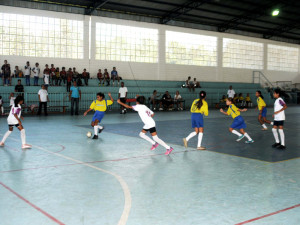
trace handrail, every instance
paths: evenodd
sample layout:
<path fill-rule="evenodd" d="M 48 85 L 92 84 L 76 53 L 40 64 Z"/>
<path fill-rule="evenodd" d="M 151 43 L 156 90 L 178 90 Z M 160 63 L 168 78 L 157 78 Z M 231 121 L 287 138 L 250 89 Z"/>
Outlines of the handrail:
<path fill-rule="evenodd" d="M 263 86 L 261 82 L 262 82 L 262 78 L 261 80 L 262 77 L 267 83 L 269 87 L 274 88 L 274 86 L 266 76 L 260 71 L 253 71 L 253 83 L 255 83 L 255 79 L 258 78 L 259 80 L 259 85 L 260 83 L 262 87 Z M 258 76 L 255 75 L 258 73 Z"/>

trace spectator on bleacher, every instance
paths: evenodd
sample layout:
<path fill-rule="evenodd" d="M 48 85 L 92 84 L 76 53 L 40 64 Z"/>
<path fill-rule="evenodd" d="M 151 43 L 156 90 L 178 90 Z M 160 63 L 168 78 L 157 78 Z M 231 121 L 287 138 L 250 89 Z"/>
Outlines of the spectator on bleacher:
<path fill-rule="evenodd" d="M 69 99 L 71 102 L 71 115 L 74 115 L 74 103 L 75 105 L 75 115 L 79 115 L 78 111 L 79 107 L 79 102 L 81 99 L 81 91 L 79 87 L 77 86 L 77 82 L 75 81 L 73 81 L 73 86 L 70 88 Z"/>
<path fill-rule="evenodd" d="M 238 103 L 241 105 L 239 106 L 244 106 L 245 104 L 244 98 L 242 93 L 240 93 L 238 99 Z"/>
<path fill-rule="evenodd" d="M 51 64 L 50 72 L 51 80 L 51 86 L 54 86 L 55 84 L 56 77 L 55 73 L 56 69 L 54 66 L 54 64 Z"/>
<path fill-rule="evenodd" d="M 29 86 L 30 86 L 30 81 L 31 69 L 29 61 L 27 61 L 25 67 L 24 65 L 25 71 L 24 73 L 25 77 L 26 85 Z"/>
<path fill-rule="evenodd" d="M 104 69 L 104 80 L 106 81 L 107 85 L 105 86 L 109 86 L 110 84 L 110 77 L 108 72 L 107 69 Z"/>
<path fill-rule="evenodd" d="M 247 93 L 247 95 L 245 99 L 246 105 L 247 108 L 252 107 L 252 103 L 249 93 Z"/>
<path fill-rule="evenodd" d="M 15 95 L 13 94 L 15 93 L 11 92 L 9 98 L 10 104 L 10 108 L 13 104 L 14 106 L 14 100 L 17 98 L 13 96 Z"/>
<path fill-rule="evenodd" d="M 126 104 L 127 95 L 128 91 L 127 87 L 124 86 L 124 82 L 121 82 L 121 87 L 119 89 L 119 93 L 118 100 L 119 98 L 121 102 L 125 104 Z M 121 105 L 121 110 L 120 114 L 126 114 L 126 112 L 127 112 L 125 107 Z"/>
<path fill-rule="evenodd" d="M 97 75 L 97 77 L 99 81 L 99 86 L 101 86 L 101 82 L 102 83 L 104 87 L 104 79 L 101 69 L 99 69 Z"/>
<path fill-rule="evenodd" d="M 155 90 L 154 89 L 152 96 L 150 98 L 150 106 L 152 103 L 152 109 L 155 110 L 156 110 L 156 105 L 161 101 L 157 98 L 161 96 L 159 95 L 157 95 L 157 91 Z"/>
<path fill-rule="evenodd" d="M 40 87 L 42 87 L 42 89 L 40 89 L 38 93 L 39 103 L 39 107 L 37 115 L 41 115 L 42 106 L 44 106 L 44 112 L 46 117 L 48 115 L 47 110 L 47 103 L 49 100 L 48 93 L 44 84 Z"/>
<path fill-rule="evenodd" d="M 4 110 L 3 103 L 4 105 L 3 101 L 2 96 L 0 96 L 0 106 L 1 114 L 0 115 L 4 115 Z"/>
<path fill-rule="evenodd" d="M 45 68 L 43 72 L 43 77 L 44 85 L 45 89 L 47 89 L 49 85 L 50 75 L 51 72 L 48 66 L 48 63 L 47 65 L 46 63 Z"/>
<path fill-rule="evenodd" d="M 86 86 L 88 86 L 89 73 L 87 72 L 85 68 L 84 69 L 82 75 L 82 77 L 84 80 Z"/>
<path fill-rule="evenodd" d="M 236 104 L 238 103 L 238 98 L 237 94 L 234 94 L 233 103 Z"/>
<path fill-rule="evenodd" d="M 163 95 L 160 103 L 160 107 L 159 110 L 163 110 L 163 108 L 165 108 L 169 110 L 172 110 L 173 108 L 173 101 L 171 96 L 167 90 L 164 95 Z"/>
<path fill-rule="evenodd" d="M 4 63 L 1 68 L 2 72 L 3 82 L 3 86 L 5 86 L 9 85 L 9 81 L 11 73 L 10 63 L 9 65 L 7 62 L 7 60 L 4 60 Z"/>
<path fill-rule="evenodd" d="M 228 92 L 227 93 L 227 97 L 230 98 L 234 98 L 235 91 L 232 89 L 232 86 L 230 86 Z"/>
<path fill-rule="evenodd" d="M 35 67 L 32 68 L 32 70 L 34 77 L 34 86 L 38 86 L 38 81 L 40 73 L 39 63 L 37 63 L 36 62 Z"/>
<path fill-rule="evenodd" d="M 23 93 L 24 91 L 24 87 L 21 83 L 21 79 L 18 79 L 18 82 L 16 86 L 15 87 L 15 92 Z"/>
<path fill-rule="evenodd" d="M 20 70 L 18 66 L 15 66 L 15 69 L 13 73 L 13 77 L 16 78 L 22 78 L 23 77 L 23 73 L 22 70 Z"/>
<path fill-rule="evenodd" d="M 196 81 L 196 79 L 195 77 L 193 82 L 194 88 L 201 88 L 200 82 Z"/>
<path fill-rule="evenodd" d="M 61 80 L 62 80 L 65 86 L 66 83 L 66 77 L 67 79 L 66 73 L 67 75 L 65 68 L 66 67 L 62 67 L 62 71 L 60 73 Z"/>
<path fill-rule="evenodd" d="M 55 82 L 56 80 L 55 85 L 57 86 L 61 86 L 61 79 L 60 74 L 59 67 L 57 67 L 55 73 L 56 77 Z"/>
<path fill-rule="evenodd" d="M 215 105 L 215 108 L 219 109 L 220 107 L 220 105 L 226 105 L 226 99 L 227 101 L 226 95 L 223 95 L 218 104 L 217 102 Z"/>
<path fill-rule="evenodd" d="M 78 79 L 80 79 L 80 76 L 78 72 L 77 72 L 75 67 L 73 67 L 73 81 L 76 81 L 77 83 Z"/>
<path fill-rule="evenodd" d="M 119 78 L 117 70 L 116 72 L 116 67 L 113 67 L 113 70 L 111 72 L 111 79 L 113 80 L 113 84 L 111 85 L 115 86 L 114 85 L 115 80 L 117 80 L 118 84 L 119 87 L 119 83 L 120 79 Z"/>
<path fill-rule="evenodd" d="M 180 96 L 179 91 L 176 91 L 176 93 L 174 97 L 174 102 L 177 106 L 177 110 L 183 110 L 182 99 L 181 94 Z M 180 104 L 180 109 L 179 107 Z"/>
<path fill-rule="evenodd" d="M 73 79 L 73 75 L 72 68 L 69 68 L 68 72 L 67 70 L 67 92 L 70 92 L 71 83 Z"/>

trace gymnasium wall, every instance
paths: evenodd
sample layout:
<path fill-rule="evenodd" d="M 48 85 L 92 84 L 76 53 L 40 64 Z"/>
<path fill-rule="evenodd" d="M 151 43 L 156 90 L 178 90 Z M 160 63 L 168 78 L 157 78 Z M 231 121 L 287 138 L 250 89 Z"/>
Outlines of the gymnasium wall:
<path fill-rule="evenodd" d="M 1 6 L 0 12 L 31 15 L 68 19 L 84 20 L 84 55 L 83 59 L 48 58 L 44 57 L 39 58 L 7 55 L 1 55 L 0 58 L 1 65 L 4 59 L 7 59 L 13 69 L 16 64 L 24 68 L 26 61 L 30 61 L 33 68 L 35 62 L 39 62 L 41 69 L 46 64 L 54 64 L 59 67 L 65 66 L 66 68 L 75 66 L 80 73 L 85 68 L 90 72 L 92 76 L 96 76 L 97 70 L 107 68 L 109 72 L 115 65 L 120 75 L 127 79 L 150 80 L 185 80 L 187 76 L 195 77 L 200 81 L 241 82 L 252 82 L 252 69 L 244 69 L 228 68 L 222 67 L 222 38 L 229 38 L 236 39 L 259 42 L 264 44 L 264 48 L 266 49 L 267 44 L 271 44 L 294 47 L 300 49 L 299 45 L 285 43 L 268 40 L 230 34 L 214 32 L 185 28 L 163 25 L 140 22 L 102 17 L 91 17 L 91 27 L 90 24 L 90 16 L 81 15 L 20 8 L 13 7 Z M 95 27 L 97 22 L 108 23 L 158 29 L 159 31 L 159 58 L 158 63 L 143 63 L 133 62 L 111 61 L 103 61 L 95 59 Z M 166 30 L 180 32 L 204 35 L 214 36 L 218 38 L 218 47 L 217 66 L 200 66 L 169 64 L 165 63 L 165 34 Z M 298 67 L 298 72 L 272 71 L 267 70 L 267 59 L 265 50 L 264 59 L 264 69 L 260 70 L 273 82 L 278 81 L 292 81 L 295 83 L 300 83 L 300 72 Z M 89 42 L 89 34 L 91 31 L 91 42 Z M 300 56 L 298 62 L 300 66 Z"/>

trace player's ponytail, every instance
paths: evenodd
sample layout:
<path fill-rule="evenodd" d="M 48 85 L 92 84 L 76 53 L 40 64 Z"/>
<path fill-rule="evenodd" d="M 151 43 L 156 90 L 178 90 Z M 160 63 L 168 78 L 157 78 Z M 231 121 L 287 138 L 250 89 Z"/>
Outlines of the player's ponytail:
<path fill-rule="evenodd" d="M 263 94 L 262 96 L 261 91 L 258 90 L 257 92 L 262 99 L 264 99 Z"/>
<path fill-rule="evenodd" d="M 199 95 L 200 96 L 200 100 L 196 103 L 197 108 L 200 109 L 201 108 L 203 104 L 203 100 L 204 100 L 206 96 L 206 92 L 205 91 L 201 91 Z"/>
<path fill-rule="evenodd" d="M 22 97 L 24 96 L 18 95 L 14 101 L 15 107 L 18 107 L 19 102 L 25 99 Z"/>

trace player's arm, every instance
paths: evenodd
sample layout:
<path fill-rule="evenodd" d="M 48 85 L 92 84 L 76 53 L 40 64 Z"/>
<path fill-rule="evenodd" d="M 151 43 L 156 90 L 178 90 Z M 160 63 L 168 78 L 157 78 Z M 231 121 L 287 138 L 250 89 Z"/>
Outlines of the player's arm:
<path fill-rule="evenodd" d="M 17 113 L 13 114 L 14 116 L 18 121 L 19 125 L 22 125 L 22 123 L 20 119 L 19 118 Z"/>
<path fill-rule="evenodd" d="M 88 112 L 89 112 L 93 110 L 94 109 L 90 108 L 84 112 L 84 116 L 86 116 Z"/>
<path fill-rule="evenodd" d="M 227 116 L 228 116 L 227 112 L 225 112 L 221 107 L 220 111 L 221 113 Z"/>
<path fill-rule="evenodd" d="M 152 112 L 151 117 L 154 117 L 155 113 L 153 113 Z"/>
<path fill-rule="evenodd" d="M 242 112 L 246 112 L 248 110 L 245 108 L 243 109 L 238 109 L 238 111 Z"/>
<path fill-rule="evenodd" d="M 121 102 L 119 98 L 117 101 L 117 103 L 118 103 L 124 107 L 130 109 L 134 108 L 133 107 L 128 105 Z"/>
<path fill-rule="evenodd" d="M 284 103 L 283 107 L 282 105 L 283 108 L 275 112 L 274 111 L 274 115 L 279 113 L 283 111 L 287 108 L 287 105 Z"/>

